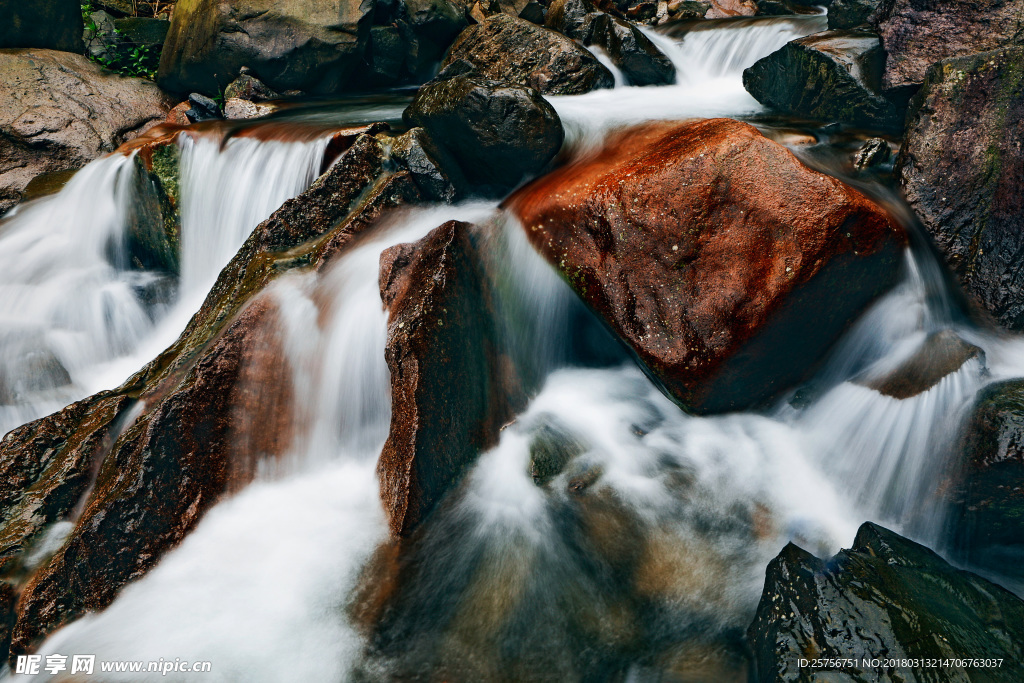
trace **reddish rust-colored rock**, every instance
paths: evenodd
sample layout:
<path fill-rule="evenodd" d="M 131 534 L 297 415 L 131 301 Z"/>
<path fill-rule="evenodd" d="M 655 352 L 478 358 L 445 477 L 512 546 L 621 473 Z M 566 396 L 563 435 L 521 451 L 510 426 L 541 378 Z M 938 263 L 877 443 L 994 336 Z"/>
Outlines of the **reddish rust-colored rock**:
<path fill-rule="evenodd" d="M 393 535 L 407 535 L 460 477 L 481 451 L 495 444 L 500 428 L 511 419 L 523 400 L 502 356 L 491 308 L 491 297 L 474 239 L 474 226 L 450 220 L 415 244 L 396 245 L 381 255 L 381 293 L 389 312 L 386 357 L 391 374 L 392 396 L 391 429 L 378 463 L 382 499 Z"/>
<path fill-rule="evenodd" d="M 624 132 L 597 155 L 567 166 L 521 189 L 506 202 L 520 218 L 531 241 L 560 271 L 576 291 L 634 351 L 652 376 L 684 407 L 697 413 L 714 413 L 760 405 L 803 379 L 862 310 L 896 281 L 905 233 L 883 210 L 841 182 L 807 168 L 784 147 L 765 138 L 753 127 L 726 118 L 690 123 L 654 124 Z"/>

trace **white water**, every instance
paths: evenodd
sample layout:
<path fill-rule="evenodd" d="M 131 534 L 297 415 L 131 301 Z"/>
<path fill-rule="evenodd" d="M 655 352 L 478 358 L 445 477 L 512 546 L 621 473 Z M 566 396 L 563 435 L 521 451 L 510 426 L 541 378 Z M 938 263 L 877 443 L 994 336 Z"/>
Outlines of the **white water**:
<path fill-rule="evenodd" d="M 222 268 L 236 252 L 253 228 L 286 200 L 300 193 L 316 178 L 328 139 L 305 143 L 262 142 L 247 138 L 232 138 L 222 145 L 220 139 L 183 137 L 180 180 L 182 227 L 181 275 L 174 304 L 146 305 L 145 289 L 167 279 L 167 274 L 130 270 L 124 244 L 134 198 L 135 167 L 132 159 L 116 153 L 93 162 L 78 172 L 59 193 L 18 208 L 0 224 L 0 433 L 102 389 L 112 388 L 173 342 L 200 304 Z"/>
<path fill-rule="evenodd" d="M 742 71 L 792 40 L 827 29 L 827 21 L 824 15 L 779 18 L 747 23 L 737 28 L 721 22 L 714 28 L 692 30 L 677 40 L 650 29 L 642 30 L 676 65 L 676 81 L 674 85 L 658 87 L 622 86 L 617 76 L 616 88 L 596 90 L 580 96 L 549 97 L 566 129 L 566 146 L 592 147 L 600 144 L 609 129 L 654 120 L 680 120 L 721 116 L 738 117 L 760 112 L 763 108 L 742 86 Z"/>
<path fill-rule="evenodd" d="M 963 327 L 954 331 L 985 350 L 989 373 L 975 360 L 921 395 L 899 402 L 859 385 L 855 380 L 903 357 L 930 333 L 953 326 L 940 284 L 909 256 L 902 285 L 878 303 L 845 339 L 819 377 L 820 395 L 802 409 L 785 403 L 770 413 L 701 418 L 688 417 L 657 392 L 635 367 L 567 368 L 573 296 L 508 223 L 492 254 L 508 267 L 498 273 L 499 308 L 509 321 L 507 344 L 516 355 L 534 355 L 545 386 L 491 452 L 482 455 L 451 514 L 468 524 L 462 535 L 442 539 L 449 551 L 439 563 L 478 547 L 509 562 L 516 574 L 573 583 L 582 561 L 557 530 L 560 511 L 575 504 L 568 488 L 575 477 L 589 476 L 593 493 L 609 492 L 637 522 L 643 542 L 660 539 L 653 547 L 672 579 L 660 585 L 656 600 L 674 615 L 713 630 L 745 627 L 760 591 L 765 563 L 790 539 L 823 556 L 850 542 L 859 523 L 875 519 L 930 541 L 941 515 L 931 500 L 942 469 L 941 447 L 976 389 L 988 379 L 1024 375 L 1022 344 Z M 490 206 L 467 206 L 413 212 L 398 220 L 390 231 L 355 250 L 322 276 L 285 276 L 269 292 L 284 317 L 286 355 L 297 392 L 294 421 L 300 426 L 289 458 L 263 467 L 260 481 L 211 510 L 191 535 L 144 578 L 127 587 L 111 608 L 73 623 L 49 639 L 39 652 L 96 653 L 101 660 L 210 660 L 214 671 L 203 676 L 109 676 L 103 680 L 344 681 L 365 645 L 345 617 L 346 604 L 363 563 L 386 533 L 373 468 L 390 419 L 387 369 L 383 361 L 385 326 L 377 282 L 378 255 L 385 246 L 416 239 L 448 218 L 485 222 Z M 679 66 L 680 84 L 661 88 L 623 88 L 553 101 L 576 139 L 599 140 L 602 131 L 632 121 L 745 113 L 757 109 L 738 81 L 743 67 L 814 26 L 802 19 L 690 33 L 670 54 Z M 547 487 L 536 486 L 528 471 L 531 444 L 544 426 L 554 424 L 583 447 Z M 557 647 L 562 643 L 556 627 L 536 623 Z M 537 600 L 538 615 L 549 617 L 554 600 Z"/>

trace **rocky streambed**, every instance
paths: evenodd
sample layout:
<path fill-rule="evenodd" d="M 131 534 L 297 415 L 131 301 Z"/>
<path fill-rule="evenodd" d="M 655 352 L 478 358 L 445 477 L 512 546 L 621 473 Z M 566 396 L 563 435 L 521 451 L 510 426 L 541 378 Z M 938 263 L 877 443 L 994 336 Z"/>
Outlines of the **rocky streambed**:
<path fill-rule="evenodd" d="M 121 30 L 102 37 L 76 6 L 15 7 L 0 44 L 0 265 L 0 641 L 12 678 L 78 680 L 71 670 L 31 672 L 27 655 L 96 654 L 99 660 L 210 661 L 210 672 L 172 671 L 175 680 L 1021 681 L 1024 544 L 1019 256 L 1024 233 L 1020 3 L 1002 0 L 978 3 L 832 0 L 826 10 L 795 0 L 683 2 L 282 2 L 180 2 L 139 24 L 138 9 L 96 4 Z M 140 40 L 163 36 L 156 81 L 115 74 L 95 62 Z M 97 680 L 149 680 L 163 675 L 97 672 Z"/>

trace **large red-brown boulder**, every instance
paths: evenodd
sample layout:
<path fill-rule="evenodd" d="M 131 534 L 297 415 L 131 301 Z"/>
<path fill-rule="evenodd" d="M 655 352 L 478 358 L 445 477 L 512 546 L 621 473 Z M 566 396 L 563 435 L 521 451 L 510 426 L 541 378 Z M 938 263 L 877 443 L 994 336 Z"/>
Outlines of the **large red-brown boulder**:
<path fill-rule="evenodd" d="M 428 513 L 482 451 L 496 443 L 499 430 L 523 403 L 508 360 L 502 355 L 489 288 L 471 224 L 449 220 L 415 244 L 401 244 L 382 252 L 380 282 L 382 298 L 389 311 L 388 339 L 385 353 L 392 380 L 392 417 L 390 431 L 378 464 L 382 499 L 393 535 L 406 536 Z"/>
<path fill-rule="evenodd" d="M 715 413 L 760 405 L 802 380 L 866 306 L 895 282 L 905 237 L 900 227 L 880 208 L 844 183 L 807 168 L 786 148 L 765 138 L 752 126 L 725 118 L 691 123 L 660 123 L 625 131 L 594 156 L 562 168 L 516 192 L 505 204 L 520 218 L 531 242 L 563 275 L 573 288 L 634 351 L 648 371 L 682 407 L 697 413 Z"/>

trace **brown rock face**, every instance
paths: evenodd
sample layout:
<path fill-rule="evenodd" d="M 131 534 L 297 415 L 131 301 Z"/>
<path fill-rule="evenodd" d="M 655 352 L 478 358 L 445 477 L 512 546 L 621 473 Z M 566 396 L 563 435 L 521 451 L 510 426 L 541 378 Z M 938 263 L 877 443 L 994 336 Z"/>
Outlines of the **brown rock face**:
<path fill-rule="evenodd" d="M 896 165 L 907 200 L 972 298 L 1007 329 L 1024 330 L 1024 270 L 1020 256 L 1024 243 L 1024 149 L 1024 46 L 942 61 L 935 65 L 912 104 L 904 146 Z"/>
<path fill-rule="evenodd" d="M 39 49 L 0 49 L 0 160 L 0 215 L 14 206 L 31 180 L 40 174 L 79 168 L 165 117 L 173 103 L 150 81 L 114 75 L 80 55 Z"/>
<path fill-rule="evenodd" d="M 382 498 L 391 529 L 396 536 L 407 535 L 463 473 L 481 451 L 495 444 L 499 430 L 512 416 L 523 401 L 505 367 L 492 315 L 490 296 L 470 224 L 451 221 L 434 230 L 418 243 L 393 246 L 381 255 L 381 294 L 389 313 L 386 355 L 392 383 L 392 419 L 390 431 L 378 464 Z"/>
<path fill-rule="evenodd" d="M 929 67 L 940 60 L 995 49 L 1020 39 L 1024 25 L 1021 20 L 1021 3 L 1016 0 L 885 0 L 872 20 L 881 36 L 883 46 L 888 54 L 884 77 L 884 87 L 889 90 L 916 86 L 922 83 Z"/>
<path fill-rule="evenodd" d="M 711 6 L 704 17 L 710 19 L 740 16 L 752 16 L 756 14 L 758 10 L 756 3 L 751 0 L 711 0 Z"/>
<path fill-rule="evenodd" d="M 934 387 L 945 377 L 958 371 L 965 363 L 973 358 L 984 360 L 984 353 L 982 349 L 965 341 L 950 330 L 944 330 L 928 336 L 918 349 L 896 367 L 881 375 L 863 378 L 860 383 L 886 396 L 902 400 L 918 395 Z"/>
<path fill-rule="evenodd" d="M 527 186 L 508 199 L 507 206 L 519 216 L 530 240 L 561 272 L 575 290 L 633 350 L 651 374 L 682 406 L 697 413 L 714 413 L 760 405 L 804 377 L 861 311 L 896 280 L 904 233 L 884 211 L 841 182 L 808 169 L 785 148 L 765 138 L 751 126 L 724 118 L 685 124 L 656 124 L 627 131 L 594 157 L 569 165 Z"/>
<path fill-rule="evenodd" d="M 582 94 L 599 88 L 610 88 L 614 86 L 614 79 L 610 71 L 600 63 L 594 55 L 568 38 L 525 20 L 503 14 L 496 14 L 489 17 L 481 24 L 470 26 L 461 33 L 449 50 L 444 62 L 445 66 L 462 59 L 474 65 L 479 73 L 486 78 L 530 87 L 542 93 L 556 95 Z"/>

